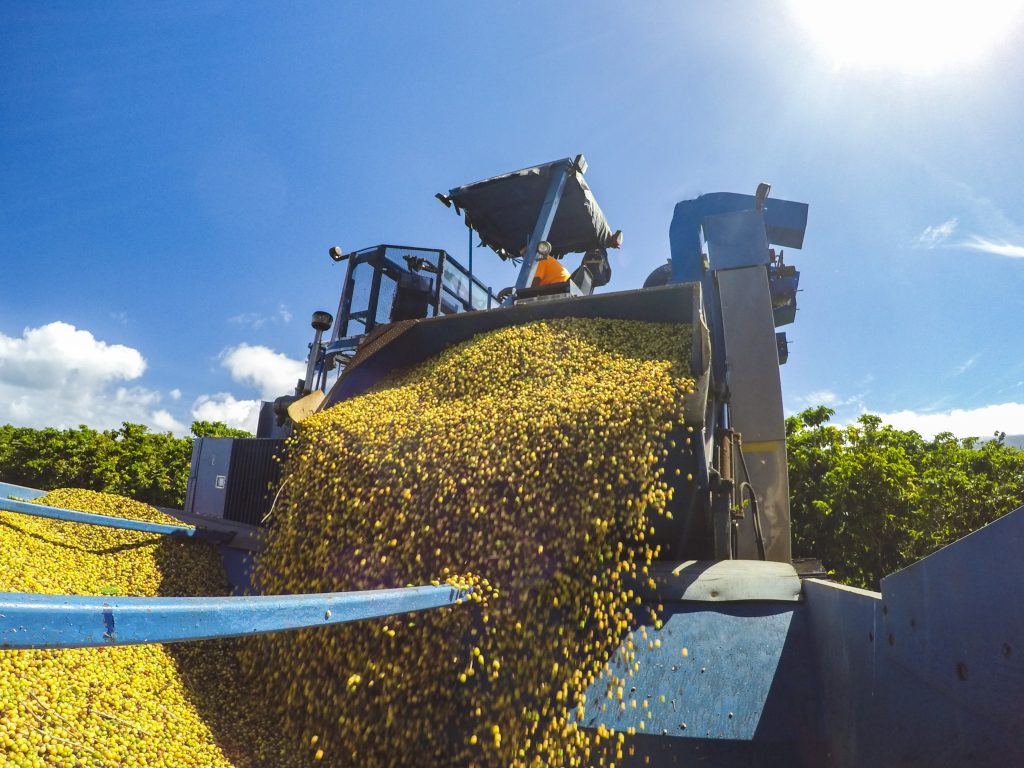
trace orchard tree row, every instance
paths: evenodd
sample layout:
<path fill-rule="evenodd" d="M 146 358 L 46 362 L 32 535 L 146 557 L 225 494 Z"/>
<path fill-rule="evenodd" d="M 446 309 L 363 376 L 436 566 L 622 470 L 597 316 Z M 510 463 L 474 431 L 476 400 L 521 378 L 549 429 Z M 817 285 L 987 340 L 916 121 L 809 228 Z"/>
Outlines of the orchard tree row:
<path fill-rule="evenodd" d="M 177 438 L 169 433 L 153 433 L 146 426 L 125 422 L 120 429 L 99 431 L 83 426 L 63 430 L 0 426 L 0 481 L 47 490 L 65 487 L 82 488 L 121 494 L 153 505 L 178 508 L 183 506 L 191 456 L 192 437 Z M 249 437 L 249 432 L 232 429 L 219 422 L 195 421 L 190 429 L 193 437 Z"/>
<path fill-rule="evenodd" d="M 959 439 L 946 432 L 928 441 L 915 432 L 898 430 L 867 413 L 846 427 L 829 424 L 833 410 L 821 405 L 786 419 L 794 555 L 819 558 L 838 581 L 877 590 L 880 578 L 969 533 L 1024 503 L 1024 452 L 1004 443 L 1002 434 L 988 440 Z M 193 422 L 190 437 L 177 438 L 168 433 L 152 433 L 143 425 L 126 423 L 118 430 L 97 431 L 84 426 L 63 430 L 0 426 L 0 480 L 47 490 L 60 487 L 78 487 L 121 494 L 153 505 L 180 508 L 184 501 L 193 437 L 246 437 L 250 434 L 215 422 Z"/>
<path fill-rule="evenodd" d="M 915 431 L 902 431 L 882 423 L 877 416 L 865 414 L 848 426 L 830 425 L 832 410 L 821 405 L 786 419 L 794 556 L 818 557 L 839 582 L 876 590 L 880 579 L 1024 504 L 1024 451 L 1006 444 L 1002 433 L 989 440 L 961 439 L 945 432 L 928 441 Z"/>

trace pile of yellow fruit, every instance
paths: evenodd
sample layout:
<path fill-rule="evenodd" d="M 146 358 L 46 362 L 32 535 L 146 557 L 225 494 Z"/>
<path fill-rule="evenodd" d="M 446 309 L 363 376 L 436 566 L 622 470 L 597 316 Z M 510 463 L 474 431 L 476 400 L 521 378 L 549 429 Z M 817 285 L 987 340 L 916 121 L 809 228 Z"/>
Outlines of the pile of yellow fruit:
<path fill-rule="evenodd" d="M 257 576 L 266 592 L 359 590 L 443 581 L 455 574 L 474 573 L 483 602 L 406 617 L 264 637 L 247 649 L 250 672 L 263 675 L 267 710 L 295 740 L 314 745 L 323 762 L 340 766 L 500 766 L 613 764 L 621 753 L 621 737 L 579 729 L 587 687 L 618 648 L 640 605 L 629 584 L 648 580 L 647 566 L 658 555 L 650 537 L 672 494 L 660 468 L 694 383 L 688 372 L 690 327 L 616 320 L 565 319 L 505 328 L 450 348 L 436 358 L 308 419 L 294 439 L 267 549 L 257 561 Z"/>
<path fill-rule="evenodd" d="M 265 593 L 333 592 L 446 582 L 474 588 L 471 603 L 397 617 L 237 640 L 65 651 L 0 651 L 0 766 L 237 766 L 612 766 L 622 761 L 623 735 L 579 728 L 587 689 L 614 653 L 629 661 L 633 650 L 621 644 L 626 629 L 647 616 L 632 588 L 658 554 L 651 536 L 673 497 L 662 466 L 693 387 L 689 366 L 689 327 L 615 320 L 564 319 L 513 327 L 481 335 L 305 421 L 294 436 L 266 547 L 257 560 L 255 577 Z M 227 594 L 228 589 L 216 551 L 202 543 L 0 512 L 0 591 L 141 595 Z M 172 519 L 127 499 L 84 491 L 58 491 L 38 500 L 44 504 L 164 522 Z"/>
<path fill-rule="evenodd" d="M 238 672 L 237 641 L 213 641 L 201 643 L 50 650 L 0 650 L 0 766 L 33 767 L 199 766 L 212 767 L 272 765 L 249 758 L 256 748 L 288 754 L 276 730 L 261 728 L 247 687 Z M 0 591 L 55 594 L 160 596 L 221 595 L 230 593 L 219 554 L 207 544 L 140 532 L 75 523 L 0 511 Z M 44 505 L 161 523 L 179 522 L 149 506 L 117 495 L 63 488 L 35 500 Z"/>

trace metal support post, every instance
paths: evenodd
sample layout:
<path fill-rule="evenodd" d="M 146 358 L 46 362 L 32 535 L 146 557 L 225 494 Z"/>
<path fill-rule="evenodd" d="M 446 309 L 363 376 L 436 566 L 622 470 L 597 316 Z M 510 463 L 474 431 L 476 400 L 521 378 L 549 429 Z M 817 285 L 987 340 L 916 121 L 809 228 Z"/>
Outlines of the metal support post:
<path fill-rule="evenodd" d="M 528 241 L 523 257 L 523 261 L 516 284 L 516 289 L 528 288 L 532 282 L 536 270 L 537 256 L 537 249 L 540 243 L 547 239 L 557 211 L 569 174 L 575 171 L 572 159 L 565 159 L 560 172 L 555 172 L 553 176 L 533 232 Z M 507 305 L 511 303 L 512 296 L 506 300 Z"/>
<path fill-rule="evenodd" d="M 715 558 L 719 560 L 734 559 L 738 557 L 737 550 L 734 494 L 735 482 L 733 455 L 732 429 L 720 426 L 715 431 L 716 468 L 712 480 L 713 499 L 712 504 L 712 520 L 715 554 Z"/>

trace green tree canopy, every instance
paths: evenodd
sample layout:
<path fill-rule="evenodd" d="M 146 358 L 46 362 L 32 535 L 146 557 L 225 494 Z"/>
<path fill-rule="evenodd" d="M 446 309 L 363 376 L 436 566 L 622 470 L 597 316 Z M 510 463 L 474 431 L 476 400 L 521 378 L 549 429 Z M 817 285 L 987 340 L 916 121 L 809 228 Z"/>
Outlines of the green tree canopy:
<path fill-rule="evenodd" d="M 786 420 L 789 464 L 794 554 L 819 558 L 843 582 L 876 590 L 880 579 L 1024 504 L 1024 452 L 1005 444 L 998 433 L 993 440 L 959 439 L 946 432 L 926 441 L 918 432 L 898 430 L 882 423 L 876 415 L 864 414 L 854 423 L 840 428 L 829 423 L 833 410 L 819 405 Z"/>
<path fill-rule="evenodd" d="M 928 441 L 916 432 L 898 430 L 865 413 L 853 424 L 838 427 L 830 422 L 833 410 L 818 405 L 786 420 L 794 554 L 818 558 L 841 582 L 876 589 L 880 578 L 971 532 L 1024 503 L 1024 451 L 1006 445 L 999 433 L 992 440 L 960 439 L 946 432 Z M 59 487 L 77 487 L 117 493 L 160 506 L 183 506 L 193 437 L 250 437 L 249 433 L 215 422 L 195 421 L 191 428 L 192 437 L 176 438 L 169 433 L 152 433 L 144 425 L 125 423 L 117 430 L 96 431 L 86 426 L 62 430 L 0 426 L 0 480 L 48 490 Z"/>
<path fill-rule="evenodd" d="M 0 480 L 47 490 L 62 487 L 75 487 L 117 493 L 154 505 L 180 508 L 183 504 L 189 470 L 193 437 L 177 438 L 170 433 L 153 433 L 144 425 L 125 422 L 118 430 L 96 431 L 84 425 L 66 430 L 0 426 Z M 192 426 L 193 436 L 250 437 L 248 432 L 230 428 L 220 422 L 196 422 Z"/>
<path fill-rule="evenodd" d="M 244 430 L 229 427 L 221 422 L 199 421 L 193 421 L 191 427 L 191 433 L 195 438 L 208 437 L 220 437 L 239 438 L 252 437 L 252 434 Z"/>

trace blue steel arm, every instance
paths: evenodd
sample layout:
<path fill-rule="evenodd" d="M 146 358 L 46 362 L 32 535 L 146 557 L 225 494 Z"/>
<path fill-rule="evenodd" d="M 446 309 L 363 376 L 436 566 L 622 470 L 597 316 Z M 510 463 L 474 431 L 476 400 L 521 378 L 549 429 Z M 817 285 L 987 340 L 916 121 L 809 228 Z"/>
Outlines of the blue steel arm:
<path fill-rule="evenodd" d="M 538 245 L 548 237 L 569 175 L 574 169 L 574 161 L 569 157 L 560 162 L 561 170 L 553 175 L 534 230 L 529 239 L 518 278 L 516 284 L 517 289 L 529 287 L 535 271 Z M 511 303 L 511 297 L 505 302 Z"/>
<path fill-rule="evenodd" d="M 768 199 L 763 202 L 763 211 L 755 215 L 757 202 L 755 196 L 735 193 L 710 193 L 677 203 L 670 226 L 670 244 L 673 282 L 700 282 L 711 327 L 712 347 L 712 361 L 717 382 L 725 382 L 726 352 L 722 335 L 722 319 L 714 273 L 719 267 L 736 268 L 746 264 L 733 262 L 726 265 L 711 263 L 705 266 L 702 248 L 702 233 L 706 224 L 718 216 L 748 212 L 752 215 L 763 216 L 764 232 L 768 243 L 798 249 L 802 247 L 807 223 L 808 207 L 806 203 L 777 199 Z M 768 257 L 766 253 L 761 257 L 749 261 L 753 265 Z"/>
<path fill-rule="evenodd" d="M 466 599 L 469 591 L 445 585 L 364 591 L 300 595 L 229 597 L 161 597 L 157 598 L 47 595 L 30 593 L 0 593 L 0 648 L 22 649 L 65 648 L 176 642 L 248 635 L 343 623 L 458 604 Z"/>
<path fill-rule="evenodd" d="M 53 507 L 10 499 L 0 498 L 0 510 L 73 522 L 165 535 L 177 535 L 191 537 L 196 535 L 197 529 L 193 527 L 154 523 L 145 521 L 115 517 Z"/>
<path fill-rule="evenodd" d="M 674 282 L 700 282 L 703 276 L 701 246 L 701 231 L 705 218 L 716 215 L 756 209 L 755 196 L 735 193 L 712 193 L 703 195 L 695 199 L 680 202 L 676 206 L 670 228 L 670 241 Z M 768 243 L 801 249 L 807 222 L 808 206 L 804 203 L 774 199 L 764 201 L 764 220 Z"/>
<path fill-rule="evenodd" d="M 0 498 L 14 497 L 20 499 L 34 499 L 44 495 L 48 492 L 46 491 L 37 489 L 8 483 L 0 482 Z"/>

